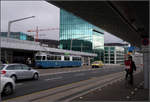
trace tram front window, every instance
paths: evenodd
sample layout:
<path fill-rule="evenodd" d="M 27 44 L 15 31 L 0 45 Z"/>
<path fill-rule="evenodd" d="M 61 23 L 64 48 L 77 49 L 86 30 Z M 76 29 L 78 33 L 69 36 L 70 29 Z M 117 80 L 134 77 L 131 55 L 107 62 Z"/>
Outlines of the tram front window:
<path fill-rule="evenodd" d="M 41 60 L 42 56 L 36 56 L 36 60 Z"/>

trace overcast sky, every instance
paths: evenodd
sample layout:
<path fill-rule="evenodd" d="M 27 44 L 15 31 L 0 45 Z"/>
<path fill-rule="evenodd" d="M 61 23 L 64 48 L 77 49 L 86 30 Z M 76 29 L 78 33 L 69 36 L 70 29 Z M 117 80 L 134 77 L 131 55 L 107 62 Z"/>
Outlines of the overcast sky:
<path fill-rule="evenodd" d="M 32 33 L 26 32 L 31 29 L 31 30 L 35 30 L 37 25 L 39 29 L 55 28 L 59 28 L 59 16 L 60 18 L 59 8 L 51 4 L 46 2 L 47 1 L 2 1 L 1 4 L 1 31 L 3 32 L 7 32 L 8 30 L 8 21 L 9 21 L 26 17 L 33 16 L 37 16 L 34 18 L 32 18 L 16 22 L 14 22 L 11 26 L 11 31 L 14 32 L 22 32 L 26 33 L 30 35 L 35 35 L 35 32 Z M 47 31 L 43 31 L 39 32 L 39 38 L 44 39 L 50 39 L 59 40 L 59 30 L 51 30 Z M 122 40 L 106 32 L 105 35 L 105 43 L 118 42 L 122 42 Z"/>

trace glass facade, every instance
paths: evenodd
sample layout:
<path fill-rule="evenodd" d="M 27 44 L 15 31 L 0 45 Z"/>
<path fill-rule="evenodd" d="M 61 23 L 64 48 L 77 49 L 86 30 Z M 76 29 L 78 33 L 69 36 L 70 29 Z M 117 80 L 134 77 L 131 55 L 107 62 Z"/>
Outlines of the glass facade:
<path fill-rule="evenodd" d="M 101 29 L 93 25 L 82 19 L 81 18 L 74 15 L 73 14 L 66 11 L 62 9 L 60 9 L 60 36 L 59 34 L 60 40 L 60 48 L 70 50 L 80 51 L 87 52 L 96 52 L 100 53 L 101 50 L 104 50 L 104 31 Z"/>
<path fill-rule="evenodd" d="M 26 34 L 22 32 L 10 32 L 10 38 L 18 39 L 21 40 L 25 40 L 34 41 L 34 38 L 33 37 Z M 5 37 L 7 37 L 7 32 L 1 32 L 0 36 Z"/>

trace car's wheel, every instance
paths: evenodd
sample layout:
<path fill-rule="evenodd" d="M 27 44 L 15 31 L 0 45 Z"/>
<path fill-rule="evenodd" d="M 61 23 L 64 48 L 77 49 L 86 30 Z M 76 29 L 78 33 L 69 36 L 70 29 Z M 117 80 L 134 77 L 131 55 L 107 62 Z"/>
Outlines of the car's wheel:
<path fill-rule="evenodd" d="M 39 78 L 38 72 L 37 74 L 36 72 L 33 76 L 34 81 L 35 80 L 38 80 Z"/>
<path fill-rule="evenodd" d="M 17 81 L 17 77 L 14 75 L 11 76 L 11 77 L 14 81 L 15 83 Z"/>
<path fill-rule="evenodd" d="M 5 85 L 2 93 L 5 95 L 9 95 L 13 93 L 13 89 L 12 84 L 9 83 Z"/>

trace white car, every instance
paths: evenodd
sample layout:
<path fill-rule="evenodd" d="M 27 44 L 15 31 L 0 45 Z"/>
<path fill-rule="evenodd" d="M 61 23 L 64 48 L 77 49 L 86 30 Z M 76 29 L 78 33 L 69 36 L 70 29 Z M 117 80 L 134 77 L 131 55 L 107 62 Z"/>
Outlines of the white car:
<path fill-rule="evenodd" d="M 12 79 L 15 81 L 19 79 L 25 79 L 32 78 L 36 80 L 40 79 L 39 78 L 39 72 L 38 71 L 31 68 L 24 64 L 4 64 L 0 65 L 1 76 L 13 78 Z"/>
<path fill-rule="evenodd" d="M 0 77 L 0 93 L 5 95 L 9 95 L 13 93 L 15 89 L 15 81 L 14 83 L 13 79 L 6 77 Z"/>

